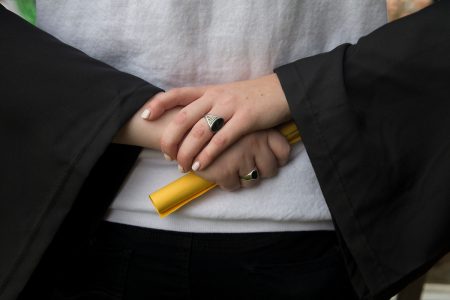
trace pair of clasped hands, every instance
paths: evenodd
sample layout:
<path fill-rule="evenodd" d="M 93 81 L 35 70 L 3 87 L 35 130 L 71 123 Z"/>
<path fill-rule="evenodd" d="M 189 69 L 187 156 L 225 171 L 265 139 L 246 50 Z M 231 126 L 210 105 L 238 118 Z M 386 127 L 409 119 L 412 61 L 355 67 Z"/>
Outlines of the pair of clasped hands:
<path fill-rule="evenodd" d="M 226 190 L 235 190 L 241 187 L 249 187 L 257 184 L 259 180 L 242 181 L 240 176 L 245 176 L 256 167 L 260 178 L 267 178 L 275 176 L 279 168 L 289 161 L 290 146 L 285 138 L 274 127 L 291 119 L 287 101 L 276 74 L 271 74 L 256 79 L 217 85 L 178 88 L 156 94 L 140 109 L 116 135 L 114 142 L 161 150 L 167 160 L 176 160 L 181 173 L 193 170 L 196 174 Z M 210 114 L 223 118 L 225 122 L 222 128 L 213 134 L 203 116 Z"/>

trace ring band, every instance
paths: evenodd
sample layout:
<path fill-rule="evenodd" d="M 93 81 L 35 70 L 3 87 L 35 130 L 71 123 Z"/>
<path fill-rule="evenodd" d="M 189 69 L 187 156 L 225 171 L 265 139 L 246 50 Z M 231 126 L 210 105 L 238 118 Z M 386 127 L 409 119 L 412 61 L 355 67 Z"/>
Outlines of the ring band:
<path fill-rule="evenodd" d="M 215 133 L 221 129 L 223 127 L 224 123 L 224 119 L 220 117 L 210 114 L 206 114 L 204 117 L 211 131 L 211 132 Z"/>
<path fill-rule="evenodd" d="M 258 179 L 259 177 L 259 173 L 257 168 L 256 167 L 247 174 L 243 176 L 240 176 L 240 179 L 244 181 L 253 181 Z"/>

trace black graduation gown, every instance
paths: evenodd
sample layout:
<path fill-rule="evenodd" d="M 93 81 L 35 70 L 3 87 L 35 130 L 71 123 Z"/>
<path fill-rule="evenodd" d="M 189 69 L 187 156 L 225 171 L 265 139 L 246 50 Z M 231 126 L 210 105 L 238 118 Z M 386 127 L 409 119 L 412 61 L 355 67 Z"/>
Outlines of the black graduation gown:
<path fill-rule="evenodd" d="M 344 247 L 350 274 L 360 296 L 378 296 L 383 299 L 397 291 L 408 281 L 418 276 L 450 250 L 450 1 L 442 1 L 413 15 L 384 26 L 360 40 L 355 46 L 343 45 L 328 53 L 295 62 L 276 69 L 288 100 L 292 115 L 298 127 Z"/>
<path fill-rule="evenodd" d="M 0 136 L 1 144 L 0 193 L 0 299 L 15 299 L 26 283 L 59 229 L 62 233 L 59 238 L 61 249 L 47 252 L 46 258 L 61 255 L 62 259 L 67 251 L 74 251 L 95 221 L 99 219 L 120 184 L 121 178 L 139 153 L 135 147 L 110 146 L 113 137 L 118 130 L 149 98 L 161 90 L 136 77 L 121 72 L 70 47 L 24 21 L 0 5 Z"/>
<path fill-rule="evenodd" d="M 353 283 L 362 299 L 382 299 L 395 293 L 410 280 L 418 276 L 450 249 L 450 189 L 447 184 L 450 180 L 450 86 L 450 2 L 443 1 L 421 12 L 385 26 L 364 38 L 355 45 L 343 45 L 333 51 L 301 60 L 276 69 L 335 223 Z M 3 146 L 0 152 L 1 165 L 0 238 L 0 299 L 15 299 L 27 283 L 27 290 L 45 289 L 39 264 L 56 265 L 69 252 L 83 247 L 139 153 L 139 148 L 109 144 L 115 133 L 159 89 L 140 79 L 112 68 L 87 56 L 33 27 L 0 6 L 0 138 Z"/>

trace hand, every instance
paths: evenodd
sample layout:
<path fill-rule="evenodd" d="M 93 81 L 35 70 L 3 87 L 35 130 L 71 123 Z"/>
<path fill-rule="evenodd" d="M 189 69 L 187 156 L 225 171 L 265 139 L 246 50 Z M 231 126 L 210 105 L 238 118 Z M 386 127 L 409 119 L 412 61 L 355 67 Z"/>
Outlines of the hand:
<path fill-rule="evenodd" d="M 288 104 L 276 74 L 272 74 L 257 79 L 213 86 L 180 88 L 159 94 L 152 99 L 147 108 L 151 113 L 147 120 L 156 120 L 167 110 L 177 106 L 185 106 L 168 125 L 161 138 L 161 150 L 170 157 L 177 160 L 181 167 L 185 170 L 203 170 L 222 152 L 241 137 L 248 133 L 271 128 L 290 119 L 290 114 Z M 214 136 L 203 117 L 207 114 L 211 114 L 222 117 L 226 124 Z"/>
<path fill-rule="evenodd" d="M 275 176 L 278 172 L 278 168 L 286 164 L 288 160 L 290 151 L 290 146 L 285 137 L 275 130 L 266 130 L 248 134 L 231 146 L 224 152 L 208 167 L 202 171 L 199 171 L 195 173 L 211 182 L 216 182 L 223 190 L 235 190 L 241 187 L 251 187 L 259 183 L 260 179 L 249 181 L 244 181 L 239 178 L 247 174 L 256 167 L 258 169 L 260 178 L 267 178 Z"/>
<path fill-rule="evenodd" d="M 180 109 L 181 108 L 175 108 L 168 111 L 160 118 L 154 122 L 146 122 L 142 119 L 142 115 L 149 103 L 148 101 L 118 132 L 114 138 L 113 143 L 132 145 L 158 150 L 160 150 L 160 140 L 164 130 Z"/>

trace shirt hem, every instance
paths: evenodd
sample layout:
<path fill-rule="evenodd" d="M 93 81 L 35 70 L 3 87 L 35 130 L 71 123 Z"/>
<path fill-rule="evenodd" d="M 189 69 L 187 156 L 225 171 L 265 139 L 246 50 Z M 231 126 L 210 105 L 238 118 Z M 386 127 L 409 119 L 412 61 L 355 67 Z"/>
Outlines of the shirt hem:
<path fill-rule="evenodd" d="M 161 218 L 154 213 L 137 211 L 113 210 L 109 209 L 104 220 L 115 223 L 125 224 L 134 226 L 171 231 L 199 233 L 239 233 L 262 232 L 310 231 L 321 231 L 325 230 L 334 231 L 334 226 L 331 220 L 297 221 L 279 221 L 273 220 L 251 219 L 244 220 L 240 219 L 217 219 L 197 218 L 180 215 L 172 215 L 165 218 Z"/>

